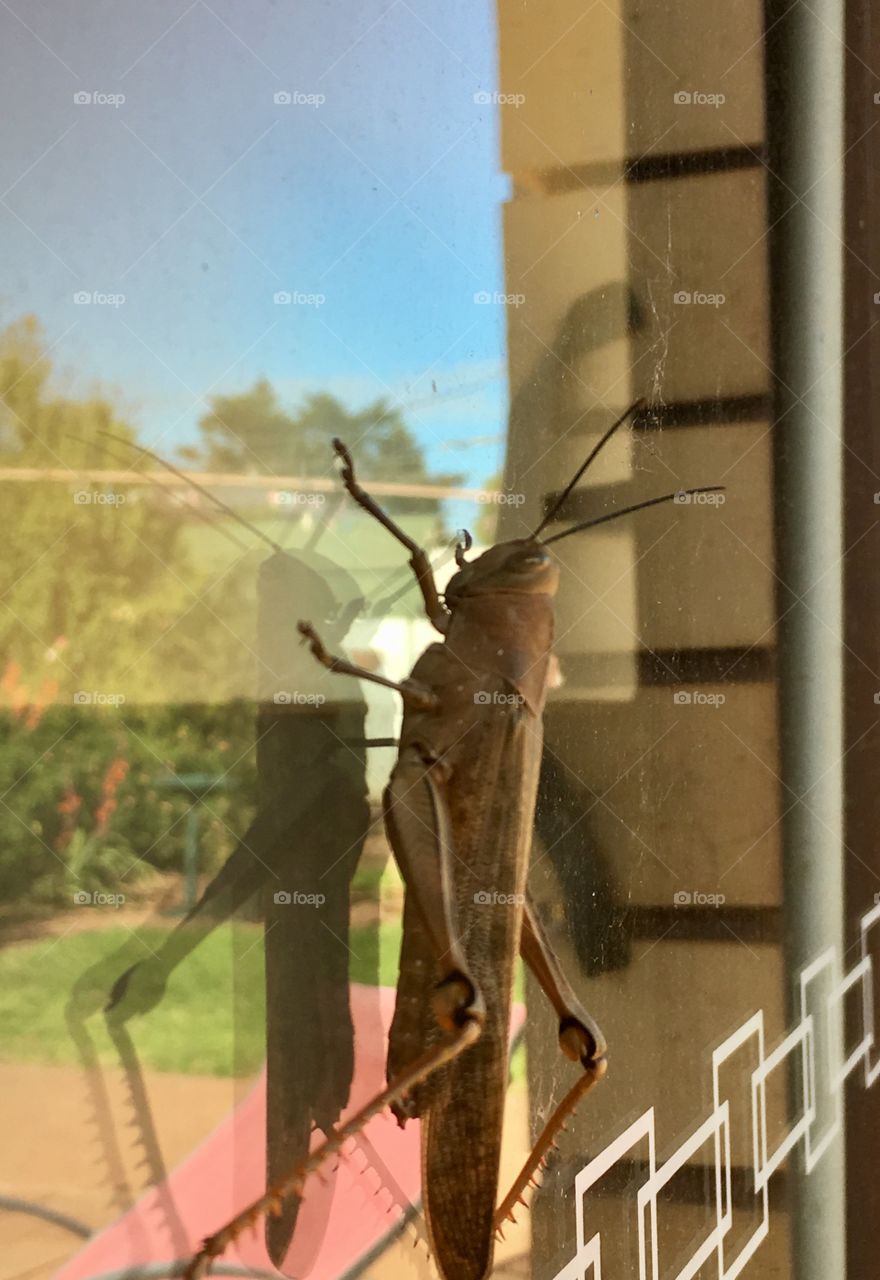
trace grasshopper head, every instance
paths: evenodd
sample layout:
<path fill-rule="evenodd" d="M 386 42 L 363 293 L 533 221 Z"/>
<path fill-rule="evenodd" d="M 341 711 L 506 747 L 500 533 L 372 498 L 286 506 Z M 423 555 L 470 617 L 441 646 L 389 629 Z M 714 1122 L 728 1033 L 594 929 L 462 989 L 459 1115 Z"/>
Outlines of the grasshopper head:
<path fill-rule="evenodd" d="M 497 544 L 469 563 L 463 556 L 470 546 L 470 535 L 466 535 L 456 554 L 459 571 L 449 582 L 446 592 L 446 604 L 452 609 L 464 598 L 502 593 L 520 595 L 553 597 L 558 589 L 559 569 L 547 549 L 551 544 L 569 536 L 652 506 L 699 494 L 719 491 L 723 486 L 681 490 L 656 497 L 577 523 L 549 537 L 541 538 L 542 532 L 558 515 L 568 497 L 593 460 L 631 413 L 644 405 L 639 399 L 618 418 L 604 434 L 561 493 L 556 497 L 530 537 Z"/>
<path fill-rule="evenodd" d="M 459 571 L 450 581 L 446 590 L 446 602 L 452 608 L 464 597 L 502 592 L 529 595 L 555 595 L 558 586 L 559 574 L 558 566 L 545 548 L 537 539 L 529 538 L 501 543 L 489 549 L 471 562 L 463 562 Z"/>

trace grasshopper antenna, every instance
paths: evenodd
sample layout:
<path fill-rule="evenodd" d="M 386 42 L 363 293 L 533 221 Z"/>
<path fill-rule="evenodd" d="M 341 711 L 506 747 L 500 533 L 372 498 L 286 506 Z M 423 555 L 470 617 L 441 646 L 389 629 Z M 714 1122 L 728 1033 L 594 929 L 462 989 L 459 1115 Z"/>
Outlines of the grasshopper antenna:
<path fill-rule="evenodd" d="M 246 552 L 250 549 L 238 538 L 228 530 L 212 521 L 198 508 L 191 508 L 193 514 L 219 532 L 241 551 Z M 111 449 L 105 445 L 100 445 L 101 450 L 109 456 L 122 461 L 124 456 L 119 452 Z M 67 433 L 67 437 L 87 446 L 96 443 L 93 441 L 87 441 L 80 437 Z M 157 488 L 163 487 L 150 474 L 145 474 L 141 477 Z"/>
<path fill-rule="evenodd" d="M 304 552 L 313 550 L 336 514 L 344 498 L 344 491 L 337 495 L 333 495 L 326 505 L 330 509 L 323 513 L 315 525 L 302 549 Z"/>
<path fill-rule="evenodd" d="M 280 545 L 249 522 L 235 510 L 184 472 L 146 447 L 138 443 L 132 443 L 104 430 L 99 430 L 99 434 L 148 456 L 161 466 L 177 477 L 211 502 L 218 508 L 233 518 L 236 522 L 272 548 L 276 553 L 285 554 L 283 549 Z"/>
<path fill-rule="evenodd" d="M 640 510 L 671 501 L 680 501 L 684 498 L 701 493 L 723 492 L 727 486 L 708 486 L 706 487 L 680 490 L 647 500 L 638 503 L 573 526 L 542 541 L 542 545 L 547 546 L 570 535 L 608 522 Z"/>
<path fill-rule="evenodd" d="M 532 539 L 537 539 L 542 530 L 550 523 L 561 508 L 569 495 L 596 457 L 624 422 L 635 412 L 644 406 L 644 398 L 639 398 L 629 406 L 604 434 L 562 492 L 545 515 L 531 536 Z"/>

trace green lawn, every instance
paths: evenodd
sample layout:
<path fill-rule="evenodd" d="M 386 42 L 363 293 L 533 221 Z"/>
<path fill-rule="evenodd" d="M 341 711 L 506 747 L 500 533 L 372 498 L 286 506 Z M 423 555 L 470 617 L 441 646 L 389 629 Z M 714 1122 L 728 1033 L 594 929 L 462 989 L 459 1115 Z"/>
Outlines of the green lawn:
<path fill-rule="evenodd" d="M 83 1027 L 103 1062 L 116 1065 L 120 1061 L 101 1012 L 112 982 L 130 963 L 148 959 L 168 931 L 153 925 L 139 930 L 136 937 L 124 929 L 89 931 L 11 946 L 0 952 L 0 1058 L 6 1061 L 78 1064 Z M 263 1062 L 265 1014 L 261 926 L 239 923 L 223 925 L 207 936 L 172 975 L 159 1006 L 126 1022 L 143 1067 L 161 1071 L 224 1076 L 253 1074 Z M 392 986 L 396 983 L 401 926 L 395 921 L 382 926 L 351 929 L 351 980 Z M 522 1063 L 515 1062 L 514 1078 L 522 1077 Z M 517 998 L 522 999 L 522 979 L 517 975 Z"/>
<path fill-rule="evenodd" d="M 0 1055 L 4 1060 L 67 1064 L 80 1062 L 75 1033 L 83 1025 L 104 1063 L 119 1063 L 101 1012 L 109 986 L 126 965 L 148 957 L 166 933 L 162 928 L 150 927 L 139 930 L 140 943 L 125 929 L 108 929 L 13 946 L 0 953 Z M 219 1075 L 249 1074 L 261 1063 L 264 1013 L 263 962 L 259 928 L 246 925 L 225 925 L 210 934 L 172 976 L 160 1007 L 127 1023 L 143 1066 L 164 1071 Z M 233 953 L 242 957 L 236 966 L 238 990 L 247 991 L 247 999 L 239 999 L 237 1017 L 232 1012 Z M 72 994 L 77 1007 L 72 1031 L 65 1016 Z"/>

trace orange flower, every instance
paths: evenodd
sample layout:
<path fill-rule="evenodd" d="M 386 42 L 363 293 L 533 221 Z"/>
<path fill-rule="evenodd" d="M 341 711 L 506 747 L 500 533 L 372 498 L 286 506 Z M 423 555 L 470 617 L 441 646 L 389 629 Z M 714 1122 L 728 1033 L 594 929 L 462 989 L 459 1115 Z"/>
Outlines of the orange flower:
<path fill-rule="evenodd" d="M 34 702 L 24 708 L 24 726 L 29 730 L 35 729 L 41 720 L 47 705 L 53 702 L 59 688 L 59 682 L 54 679 L 45 679 L 42 684 Z"/>
<path fill-rule="evenodd" d="M 62 819 L 61 829 L 55 841 L 55 848 L 60 851 L 64 849 L 70 841 L 76 828 L 76 816 L 82 804 L 82 796 L 72 787 L 67 789 L 64 795 L 57 805 L 57 810 Z"/>
<path fill-rule="evenodd" d="M 60 814 L 65 815 L 76 813 L 81 806 L 83 797 L 72 788 L 69 788 L 62 799 L 57 806 L 57 810 Z"/>
<path fill-rule="evenodd" d="M 11 694 L 19 685 L 22 673 L 21 665 L 13 660 L 9 660 L 0 679 L 0 689 L 7 693 Z"/>
<path fill-rule="evenodd" d="M 95 834 L 103 834 L 106 829 L 110 818 L 118 805 L 115 796 L 120 785 L 127 775 L 129 768 L 129 762 L 124 757 L 116 757 L 109 765 L 102 783 L 102 800 L 97 809 L 95 815 L 96 821 Z"/>

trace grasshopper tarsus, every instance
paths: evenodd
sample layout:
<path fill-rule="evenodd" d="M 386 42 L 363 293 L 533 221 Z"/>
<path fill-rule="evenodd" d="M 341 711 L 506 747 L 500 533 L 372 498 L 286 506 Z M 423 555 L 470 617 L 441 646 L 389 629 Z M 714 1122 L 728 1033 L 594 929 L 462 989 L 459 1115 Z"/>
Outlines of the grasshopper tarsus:
<path fill-rule="evenodd" d="M 537 1170 L 543 1166 L 550 1150 L 557 1148 L 556 1137 L 571 1117 L 580 1101 L 604 1076 L 607 1064 L 603 1056 L 586 1068 L 584 1075 L 571 1089 L 549 1118 L 530 1155 L 501 1204 L 497 1208 L 494 1219 L 496 1226 L 510 1217 L 512 1209 L 532 1181 Z"/>
<path fill-rule="evenodd" d="M 473 539 L 471 533 L 466 529 L 461 529 L 460 536 L 455 551 L 455 563 L 460 570 L 466 562 L 465 557 L 470 550 L 473 544 Z"/>
<path fill-rule="evenodd" d="M 339 437 L 333 437 L 332 444 L 334 450 L 338 457 L 342 459 L 344 466 L 343 477 L 347 480 L 354 481 L 354 472 L 353 461 L 350 452 L 344 442 Z"/>

